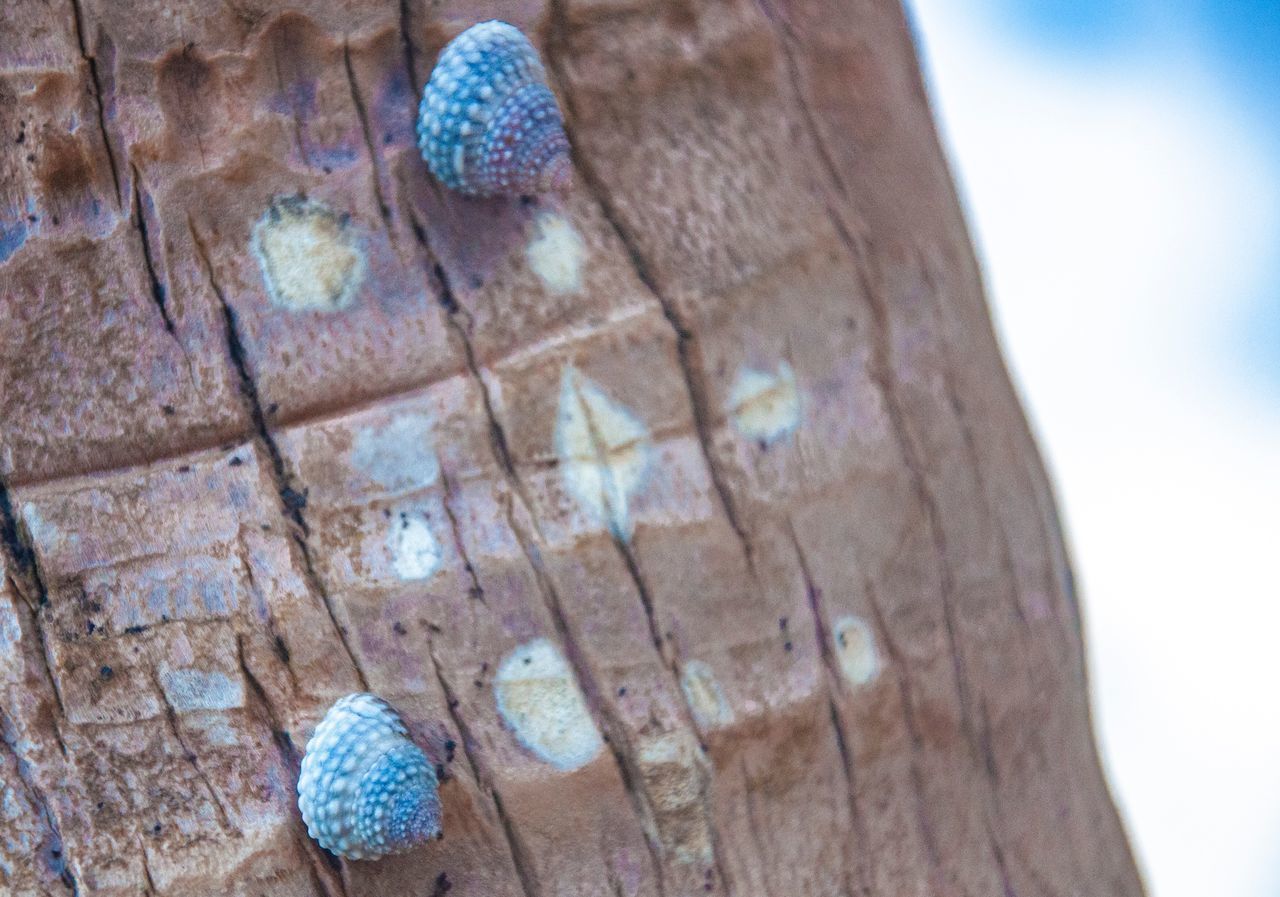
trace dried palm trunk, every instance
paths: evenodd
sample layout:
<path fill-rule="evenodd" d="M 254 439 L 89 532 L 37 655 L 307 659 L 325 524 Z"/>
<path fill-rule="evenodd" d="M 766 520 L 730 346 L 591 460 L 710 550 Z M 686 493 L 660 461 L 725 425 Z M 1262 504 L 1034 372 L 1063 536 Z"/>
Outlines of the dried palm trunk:
<path fill-rule="evenodd" d="M 1132 859 L 1100 773 L 1091 735 L 1077 604 L 1049 487 L 992 336 L 979 275 L 929 112 L 905 18 L 896 0 L 553 0 L 542 3 L 226 0 L 10 0 L 0 12 L 0 452 L 4 541 L 0 623 L 0 893 L 29 895 L 690 895 L 1141 895 Z M 467 24 L 497 15 L 523 28 L 543 52 L 574 143 L 575 186 L 562 203 L 461 199 L 430 179 L 413 143 L 417 95 L 442 44 Z M 310 730 L 337 697 L 366 689 L 392 702 L 443 775 L 444 840 L 381 862 L 338 862 L 308 839 L 296 807 L 295 779 Z"/>

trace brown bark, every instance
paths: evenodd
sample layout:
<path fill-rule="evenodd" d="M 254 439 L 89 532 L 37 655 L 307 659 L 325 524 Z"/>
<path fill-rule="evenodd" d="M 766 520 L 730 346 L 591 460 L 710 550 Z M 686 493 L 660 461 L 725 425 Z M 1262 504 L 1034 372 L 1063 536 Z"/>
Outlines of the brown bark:
<path fill-rule="evenodd" d="M 0 893 L 61 894 L 844 895 L 1141 895 L 1141 886 L 1099 768 L 1090 730 L 1078 610 L 1050 489 L 998 354 L 971 251 L 897 0 L 552 0 L 542 3 L 227 0 L 15 0 L 0 13 L 0 464 L 5 533 L 0 611 Z M 463 200 L 436 187 L 413 147 L 416 96 L 441 45 L 464 26 L 496 14 L 525 29 L 544 52 L 571 129 L 578 183 L 563 204 Z M 338 696 L 369 689 L 396 705 L 445 775 L 443 840 L 402 857 L 340 864 L 305 837 L 293 788 L 309 730 Z M 523 724 L 606 742 L 589 762 L 531 749 Z M 511 681 L 502 664 L 514 650 L 567 658 L 569 677 Z M 586 694 L 587 717 L 556 716 L 575 678 Z M 501 707 L 497 692 L 527 701 L 524 724 Z M 289 261 L 305 237 L 309 263 Z"/>

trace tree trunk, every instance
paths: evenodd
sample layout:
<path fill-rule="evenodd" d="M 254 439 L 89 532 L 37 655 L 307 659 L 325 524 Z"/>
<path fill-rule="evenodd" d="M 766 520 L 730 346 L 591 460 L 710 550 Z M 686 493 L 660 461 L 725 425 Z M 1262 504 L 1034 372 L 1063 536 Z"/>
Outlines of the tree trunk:
<path fill-rule="evenodd" d="M 0 307 L 4 569 L 0 606 L 0 880 L 4 894 L 829 895 L 1139 895 L 1143 893 L 1092 744 L 1078 609 L 1050 489 L 994 342 L 977 270 L 897 0 L 560 0 L 498 4 L 469 0 L 226 0 L 10 0 L 0 15 Z M 497 14 L 524 29 L 543 53 L 573 141 L 576 185 L 563 201 L 468 200 L 443 190 L 427 172 L 413 142 L 417 97 L 440 47 L 465 26 Z M 294 789 L 308 735 L 337 697 L 372 691 L 395 705 L 443 777 L 444 839 L 383 861 L 339 861 L 308 839 Z"/>

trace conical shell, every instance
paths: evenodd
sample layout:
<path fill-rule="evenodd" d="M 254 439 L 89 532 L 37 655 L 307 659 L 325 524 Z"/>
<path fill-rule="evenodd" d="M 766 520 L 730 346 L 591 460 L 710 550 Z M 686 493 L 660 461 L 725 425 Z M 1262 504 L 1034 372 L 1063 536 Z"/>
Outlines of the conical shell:
<path fill-rule="evenodd" d="M 310 836 L 328 851 L 350 859 L 370 859 L 407 850 L 439 835 L 441 813 L 434 768 L 420 748 L 411 741 L 399 716 L 386 702 L 370 694 L 358 693 L 341 698 L 327 713 L 307 745 L 298 782 L 299 806 Z"/>
<path fill-rule="evenodd" d="M 418 121 L 419 149 L 435 177 L 451 189 L 477 196 L 517 196 L 567 189 L 572 176 L 569 147 L 559 106 L 546 81 L 546 72 L 533 45 L 515 26 L 497 20 L 474 25 L 445 46 L 424 90 Z"/>

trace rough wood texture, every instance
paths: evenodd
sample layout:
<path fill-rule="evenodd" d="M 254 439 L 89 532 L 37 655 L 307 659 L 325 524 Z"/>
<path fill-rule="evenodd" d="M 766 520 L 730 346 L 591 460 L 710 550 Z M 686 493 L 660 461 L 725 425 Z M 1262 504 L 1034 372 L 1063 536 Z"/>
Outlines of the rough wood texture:
<path fill-rule="evenodd" d="M 1141 887 L 1094 755 L 1075 595 L 1048 485 L 1001 361 L 897 0 L 435 0 L 227 0 L 9 0 L 0 11 L 0 455 L 4 542 L 0 622 L 0 891 L 7 894 L 553 895 L 1141 895 Z M 571 128 L 578 182 L 563 204 L 465 200 L 442 192 L 425 172 L 411 134 L 418 92 L 440 47 L 465 26 L 497 14 L 526 30 L 543 51 Z M 296 808 L 295 777 L 309 731 L 336 697 L 363 688 L 389 699 L 443 772 L 444 840 L 377 863 L 339 863 L 308 841 Z"/>

